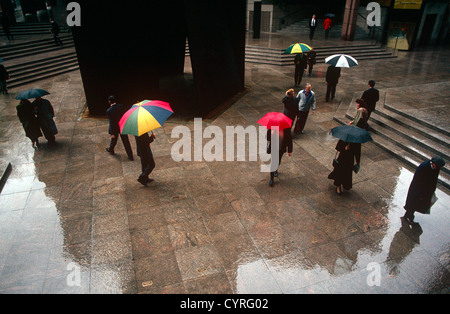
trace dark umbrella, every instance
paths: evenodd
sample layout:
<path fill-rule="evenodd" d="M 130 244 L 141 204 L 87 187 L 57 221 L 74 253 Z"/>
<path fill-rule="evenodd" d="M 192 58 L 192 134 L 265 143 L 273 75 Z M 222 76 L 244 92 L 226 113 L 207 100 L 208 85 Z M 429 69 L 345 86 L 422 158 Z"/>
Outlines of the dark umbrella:
<path fill-rule="evenodd" d="M 364 129 L 354 126 L 347 125 L 344 125 L 333 128 L 330 133 L 335 137 L 347 143 L 365 143 L 373 140 L 369 132 Z"/>
<path fill-rule="evenodd" d="M 325 14 L 325 18 L 326 17 L 334 18 L 335 16 L 336 15 L 332 13 L 329 13 Z"/>
<path fill-rule="evenodd" d="M 40 89 L 29 89 L 31 90 L 27 90 L 20 93 L 16 96 L 16 99 L 20 100 L 24 99 L 28 99 L 41 97 L 47 95 L 51 94 L 50 93 L 44 90 Z"/>

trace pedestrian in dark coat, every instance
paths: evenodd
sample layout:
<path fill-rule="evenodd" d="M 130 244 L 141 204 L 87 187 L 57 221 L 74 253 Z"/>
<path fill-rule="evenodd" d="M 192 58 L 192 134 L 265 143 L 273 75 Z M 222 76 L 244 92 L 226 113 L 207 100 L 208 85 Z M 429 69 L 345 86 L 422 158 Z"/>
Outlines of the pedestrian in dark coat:
<path fill-rule="evenodd" d="M 38 138 L 42 136 L 40 128 L 39 122 L 36 115 L 37 111 L 34 110 L 33 106 L 29 100 L 21 100 L 19 105 L 16 108 L 18 117 L 22 125 L 26 135 L 32 142 L 32 146 L 35 147 L 39 146 Z"/>
<path fill-rule="evenodd" d="M 436 156 L 429 160 L 422 162 L 416 170 L 408 191 L 405 207 L 406 212 L 404 217 L 409 224 L 414 224 L 414 212 L 427 213 L 431 207 L 432 197 L 436 189 L 440 169 L 445 165 L 445 161 L 440 157 Z"/>
<path fill-rule="evenodd" d="M 2 92 L 4 94 L 8 94 L 7 87 L 7 80 L 10 79 L 10 76 L 5 67 L 1 64 L 0 65 L 0 92 Z"/>
<path fill-rule="evenodd" d="M 294 121 L 297 115 L 298 111 L 298 99 L 294 94 L 294 89 L 289 89 L 286 93 L 282 100 L 282 102 L 284 105 L 284 114 L 288 117 L 293 121 Z"/>
<path fill-rule="evenodd" d="M 13 36 L 10 31 L 10 23 L 9 18 L 2 13 L 0 15 L 0 22 L 2 26 L 3 30 L 9 41 L 13 40 L 14 39 Z"/>
<path fill-rule="evenodd" d="M 334 180 L 334 184 L 336 187 L 336 191 L 340 196 L 344 190 L 350 190 L 352 187 L 352 174 L 354 163 L 354 158 L 355 154 L 354 149 L 352 143 L 347 143 L 339 139 L 335 149 L 339 152 L 337 159 L 337 164 L 334 165 L 334 170 L 329 174 L 328 178 Z"/>
<path fill-rule="evenodd" d="M 131 146 L 128 135 L 124 134 L 120 134 L 120 129 L 119 122 L 122 117 L 126 112 L 126 108 L 121 104 L 117 104 L 114 96 L 110 96 L 108 99 L 110 106 L 106 112 L 109 120 L 109 129 L 108 131 L 110 135 L 110 145 L 106 149 L 106 151 L 113 155 L 116 154 L 114 150 L 116 145 L 118 141 L 119 134 L 129 160 L 133 160 L 133 154 Z"/>
<path fill-rule="evenodd" d="M 54 110 L 51 104 L 48 100 L 39 97 L 34 100 L 32 104 L 37 113 L 37 118 L 39 122 L 40 127 L 44 135 L 47 140 L 49 145 L 56 145 L 55 136 L 58 132 L 56 125 L 53 119 L 55 118 Z"/>
<path fill-rule="evenodd" d="M 57 22 L 53 20 L 51 20 L 51 32 L 53 33 L 55 44 L 60 45 L 61 45 L 62 47 L 63 43 L 59 37 L 60 29 L 60 28 Z"/>
<path fill-rule="evenodd" d="M 288 157 L 292 155 L 293 147 L 291 128 L 288 128 L 283 130 L 279 131 L 268 129 L 267 132 L 267 140 L 269 144 L 269 149 L 268 153 L 272 153 L 272 136 L 279 136 L 279 153 L 278 168 L 281 163 L 282 158 L 285 153 L 288 153 Z M 270 178 L 269 185 L 272 187 L 274 183 L 274 177 L 278 177 L 278 169 L 270 173 Z"/>
<path fill-rule="evenodd" d="M 375 81 L 371 80 L 368 83 L 369 89 L 365 90 L 361 98 L 365 101 L 367 110 L 368 110 L 368 118 L 370 118 L 371 113 L 375 110 L 376 104 L 379 100 L 379 92 L 378 90 L 374 88 L 375 84 Z"/>
<path fill-rule="evenodd" d="M 137 180 L 140 183 L 145 186 L 154 180 L 148 177 L 155 167 L 155 163 L 151 149 L 151 143 L 155 140 L 155 136 L 153 133 L 150 137 L 148 133 L 144 133 L 143 135 L 139 136 L 135 136 L 136 143 L 137 149 L 137 153 L 141 160 L 141 164 L 142 172 Z"/>
<path fill-rule="evenodd" d="M 295 66 L 295 76 L 294 74 L 295 87 L 299 87 L 302 81 L 303 75 L 307 66 L 307 60 L 306 55 L 305 55 L 301 53 L 297 53 L 294 60 Z"/>
<path fill-rule="evenodd" d="M 313 67 L 316 63 L 316 50 L 315 52 L 313 48 L 311 50 L 307 52 L 307 63 L 309 67 L 308 72 L 309 72 L 308 76 L 311 76 L 312 74 Z"/>
<path fill-rule="evenodd" d="M 341 68 L 330 65 L 327 70 L 326 77 L 327 87 L 326 98 L 326 102 L 328 102 L 331 96 L 331 100 L 335 97 L 336 89 L 341 73 Z"/>

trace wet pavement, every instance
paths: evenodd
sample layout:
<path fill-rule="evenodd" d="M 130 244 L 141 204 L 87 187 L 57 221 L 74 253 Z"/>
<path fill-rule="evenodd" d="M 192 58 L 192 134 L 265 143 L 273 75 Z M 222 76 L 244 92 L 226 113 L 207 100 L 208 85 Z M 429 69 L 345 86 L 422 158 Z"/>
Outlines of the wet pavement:
<path fill-rule="evenodd" d="M 398 52 L 398 59 L 361 61 L 358 67 L 343 70 L 334 102 L 325 103 L 325 64 L 316 64 L 312 77 L 304 77 L 302 84 L 309 82 L 317 96 L 317 113 L 309 116 L 304 134 L 294 138 L 294 155 L 284 157 L 274 187 L 269 186 L 269 174 L 260 172 L 261 161 L 207 162 L 175 162 L 171 156 L 171 147 L 178 139 L 171 136 L 172 130 L 179 124 L 194 128 L 193 120 L 170 119 L 164 127 L 155 131 L 157 138 L 152 147 L 157 166 L 151 176 L 155 181 L 145 188 L 136 181 L 140 171 L 140 160 L 129 161 L 121 143 L 117 145 L 115 157 L 104 151 L 109 142 L 107 119 L 82 117 L 85 99 L 80 73 L 73 72 L 10 91 L 10 95 L 0 95 L 0 165 L 11 162 L 13 169 L 0 196 L 0 293 L 226 293 L 267 293 L 271 294 L 326 293 L 448 293 L 450 282 L 449 192 L 439 186 L 436 193 L 439 198 L 430 215 L 416 214 L 417 227 L 406 225 L 401 218 L 406 195 L 414 170 L 372 143 L 364 144 L 360 172 L 353 176 L 353 189 L 338 197 L 329 176 L 336 142 L 327 132 L 337 124 L 332 117 L 341 103 L 350 104 L 354 93 L 366 90 L 368 79 L 374 79 L 390 106 L 418 114 L 448 130 L 448 100 L 450 93 L 449 48 L 437 48 L 413 52 Z M 281 99 L 287 89 L 293 87 L 293 68 L 246 63 L 246 92 L 229 108 L 216 118 L 203 121 L 203 127 L 250 126 L 269 111 L 282 111 Z M 47 97 L 54 106 L 59 133 L 56 147 L 48 147 L 43 139 L 40 149 L 33 149 L 17 118 L 15 94 L 27 88 L 44 88 L 52 94 Z M 249 44 L 284 48 L 292 39 L 287 35 L 262 35 L 260 40 L 248 39 Z M 331 39 L 327 42 L 316 40 L 315 46 L 341 44 L 341 40 Z"/>

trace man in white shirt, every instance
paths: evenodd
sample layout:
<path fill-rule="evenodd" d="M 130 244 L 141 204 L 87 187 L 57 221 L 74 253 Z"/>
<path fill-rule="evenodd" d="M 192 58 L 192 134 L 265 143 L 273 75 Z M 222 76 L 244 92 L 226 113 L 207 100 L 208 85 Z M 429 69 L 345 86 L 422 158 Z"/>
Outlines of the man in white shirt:
<path fill-rule="evenodd" d="M 309 23 L 310 31 L 310 40 L 312 40 L 315 32 L 316 26 L 317 28 L 317 23 L 316 16 L 314 13 Z"/>

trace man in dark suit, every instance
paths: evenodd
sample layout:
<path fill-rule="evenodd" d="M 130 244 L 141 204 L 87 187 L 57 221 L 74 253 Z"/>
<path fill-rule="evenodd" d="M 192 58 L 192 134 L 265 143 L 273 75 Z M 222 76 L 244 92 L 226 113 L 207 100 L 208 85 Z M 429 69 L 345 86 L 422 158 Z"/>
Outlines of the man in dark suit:
<path fill-rule="evenodd" d="M 379 99 L 379 92 L 378 90 L 374 88 L 375 84 L 375 81 L 371 80 L 368 83 L 369 89 L 365 90 L 361 98 L 364 100 L 367 106 L 368 114 L 368 118 L 370 117 L 371 113 L 375 110 L 376 104 Z"/>
<path fill-rule="evenodd" d="M 110 146 L 105 150 L 113 155 L 115 154 L 114 149 L 116 145 L 118 140 L 119 134 L 127 154 L 129 160 L 133 160 L 133 155 L 131 146 L 129 140 L 128 135 L 120 134 L 119 122 L 122 117 L 126 111 L 126 108 L 121 104 L 117 104 L 114 96 L 109 96 L 108 101 L 111 107 L 106 111 L 109 121 L 109 134 L 111 135 Z"/>
<path fill-rule="evenodd" d="M 305 55 L 306 54 L 298 53 L 295 57 L 294 61 L 295 65 L 295 73 L 294 77 L 295 83 L 295 87 L 299 87 L 302 81 L 303 75 L 307 66 L 307 59 Z"/>
<path fill-rule="evenodd" d="M 414 219 L 414 212 L 427 213 L 432 205 L 432 198 L 435 191 L 438 180 L 439 173 L 441 169 L 445 164 L 444 159 L 438 156 L 434 156 L 431 160 L 428 160 L 419 165 L 419 166 L 416 170 L 409 188 L 406 201 L 404 208 L 406 212 L 403 218 L 411 225 L 415 224 Z"/>
<path fill-rule="evenodd" d="M 310 40 L 312 40 L 315 32 L 315 30 L 317 26 L 317 21 L 316 16 L 314 13 L 313 15 L 310 21 L 309 20 L 310 36 Z"/>
<path fill-rule="evenodd" d="M 328 102 L 331 96 L 331 100 L 335 97 L 336 87 L 338 83 L 339 77 L 340 79 L 341 68 L 330 65 L 328 68 L 326 75 L 327 88 L 326 97 L 326 102 Z"/>
<path fill-rule="evenodd" d="M 148 133 L 145 133 L 140 136 L 135 136 L 136 143 L 138 156 L 140 157 L 141 161 L 141 167 L 142 171 L 137 180 L 139 182 L 143 185 L 147 187 L 147 184 L 155 180 L 149 178 L 150 173 L 152 172 L 155 167 L 155 161 L 152 152 L 151 148 L 151 144 L 154 140 L 156 138 L 154 134 L 149 135 Z"/>

